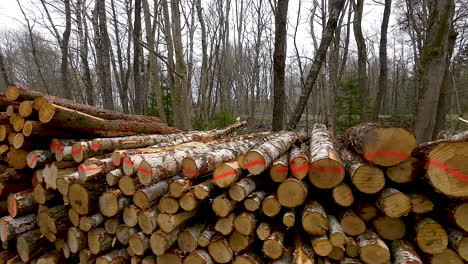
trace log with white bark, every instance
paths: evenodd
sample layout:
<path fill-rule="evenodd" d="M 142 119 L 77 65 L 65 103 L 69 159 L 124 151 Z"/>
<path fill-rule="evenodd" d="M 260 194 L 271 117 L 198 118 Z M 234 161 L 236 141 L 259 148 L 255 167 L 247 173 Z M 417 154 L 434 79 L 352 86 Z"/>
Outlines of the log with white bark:
<path fill-rule="evenodd" d="M 391 243 L 391 249 L 395 264 L 423 264 L 423 263 L 420 257 L 416 251 L 411 244 L 403 240 L 396 240 Z"/>
<path fill-rule="evenodd" d="M 329 224 L 328 220 L 327 215 L 324 208 L 319 202 L 314 201 L 305 205 L 304 209 L 302 213 L 302 228 L 310 234 L 320 236 L 325 235 L 329 228 Z"/>
<path fill-rule="evenodd" d="M 46 208 L 40 208 L 37 216 L 37 224 L 39 227 L 42 234 L 51 242 L 55 242 L 59 238 L 64 237 L 64 232 L 68 229 L 69 225 L 68 212 L 64 205 L 57 205 L 57 206 Z"/>
<path fill-rule="evenodd" d="M 358 242 L 360 259 L 367 264 L 387 264 L 390 260 L 390 254 L 388 246 L 385 244 L 377 234 L 371 231 L 368 231 L 358 237 Z"/>
<path fill-rule="evenodd" d="M 104 223 L 105 219 L 101 212 L 99 212 L 92 215 L 81 216 L 80 218 L 79 225 L 80 230 L 85 231 L 83 232 L 88 232 L 93 228 L 95 228 L 99 226 Z"/>
<path fill-rule="evenodd" d="M 253 192 L 246 197 L 244 201 L 244 207 L 248 210 L 252 212 L 259 210 L 261 208 L 262 202 L 267 196 L 267 192 L 263 191 L 256 191 L 254 192 Z"/>
<path fill-rule="evenodd" d="M 162 230 L 158 230 L 151 235 L 150 240 L 150 246 L 152 251 L 155 255 L 159 256 L 163 254 L 173 245 L 177 242 L 177 239 L 180 232 L 180 228 L 176 228 L 170 232 L 163 232 Z"/>
<path fill-rule="evenodd" d="M 289 158 L 289 154 L 290 153 L 286 152 L 274 161 L 273 162 L 270 168 L 269 173 L 271 179 L 275 182 L 281 182 L 287 179 L 289 170 L 289 166 L 288 164 Z"/>
<path fill-rule="evenodd" d="M 147 234 L 150 234 L 156 230 L 157 226 L 157 216 L 160 212 L 158 206 L 153 206 L 153 207 L 146 209 L 145 209 L 138 211 L 137 216 L 138 225 L 143 232 Z"/>
<path fill-rule="evenodd" d="M 201 223 L 198 223 L 191 226 L 187 227 L 179 233 L 177 241 L 178 247 L 182 250 L 186 252 L 192 252 L 196 250 L 198 246 L 198 239 L 201 233 L 204 229 L 205 225 Z"/>
<path fill-rule="evenodd" d="M 5 242 L 16 237 L 17 236 L 28 231 L 32 230 L 36 228 L 36 214 L 30 214 L 20 217 L 14 218 L 10 216 L 5 216 L 0 219 L 0 237 L 2 242 Z"/>
<path fill-rule="evenodd" d="M 37 208 L 37 204 L 35 203 L 33 193 L 33 189 L 29 189 L 27 190 L 10 194 L 7 199 L 8 209 L 9 214 L 11 217 L 15 217 L 23 215 L 34 212 Z"/>
<path fill-rule="evenodd" d="M 88 233 L 88 244 L 89 248 L 93 254 L 97 254 L 113 247 L 113 236 L 110 235 L 106 233 L 104 228 L 99 227 L 91 230 Z"/>
<path fill-rule="evenodd" d="M 302 179 L 306 177 L 308 175 L 309 169 L 309 148 L 308 144 L 304 143 L 297 147 L 293 147 L 289 155 L 289 168 L 293 176 L 298 179 Z"/>
<path fill-rule="evenodd" d="M 104 192 L 99 198 L 99 207 L 102 214 L 107 217 L 111 217 L 117 214 L 122 211 L 123 211 L 126 206 L 130 205 L 131 201 L 132 200 L 128 197 L 124 196 L 121 190 L 117 189 L 109 189 Z"/>
<path fill-rule="evenodd" d="M 22 261 L 26 262 L 26 263 L 42 255 L 48 251 L 52 249 L 52 244 L 48 243 L 45 237 L 43 237 L 39 229 L 35 229 L 25 233 L 19 236 L 16 244 L 16 248 L 20 257 Z"/>
<path fill-rule="evenodd" d="M 190 211 L 186 211 L 171 215 L 163 213 L 158 214 L 157 218 L 157 222 L 160 229 L 165 232 L 167 233 L 171 232 L 185 223 L 192 218 L 196 216 L 199 211 L 197 210 L 194 210 Z"/>

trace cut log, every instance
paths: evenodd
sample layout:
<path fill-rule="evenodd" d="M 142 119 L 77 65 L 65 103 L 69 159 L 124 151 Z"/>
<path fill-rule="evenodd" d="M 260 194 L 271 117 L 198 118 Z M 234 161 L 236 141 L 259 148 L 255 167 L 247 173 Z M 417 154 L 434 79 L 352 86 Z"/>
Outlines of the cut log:
<path fill-rule="evenodd" d="M 71 146 L 71 153 L 72 157 L 75 162 L 80 163 L 84 161 L 89 158 L 100 155 L 101 153 L 100 151 L 96 151 L 92 149 L 92 145 L 91 141 L 76 141 L 78 142 L 74 142 Z"/>
<path fill-rule="evenodd" d="M 299 133 L 288 131 L 284 132 L 280 132 L 272 135 L 270 139 L 264 143 L 252 149 L 246 153 L 243 163 L 247 170 L 252 174 L 257 175 L 264 171 L 278 158 L 283 154 L 298 140 L 305 140 L 308 136 L 304 133 Z"/>
<path fill-rule="evenodd" d="M 367 264 L 387 264 L 390 260 L 390 254 L 389 250 L 387 246 L 380 238 L 375 232 L 368 231 L 358 237 L 358 242 L 360 259 Z"/>
<path fill-rule="evenodd" d="M 189 191 L 191 192 L 186 192 L 179 200 L 179 204 L 182 209 L 186 211 L 190 211 L 195 209 L 201 202 L 200 200 L 196 199 L 196 198 L 193 192 Z"/>
<path fill-rule="evenodd" d="M 91 264 L 95 263 L 95 258 L 96 260 L 97 256 L 92 254 L 90 249 L 89 248 L 85 248 L 85 249 L 80 250 L 79 255 L 80 264 Z"/>
<path fill-rule="evenodd" d="M 5 216 L 0 219 L 0 237 L 2 242 L 5 242 L 14 238 L 19 235 L 36 228 L 36 214 L 31 214 L 23 216 L 17 218 L 13 218 L 10 216 Z"/>
<path fill-rule="evenodd" d="M 357 203 L 357 208 L 356 213 L 363 221 L 368 222 L 370 221 L 379 215 L 379 209 L 373 204 L 369 202 L 365 201 L 359 201 L 358 205 Z"/>
<path fill-rule="evenodd" d="M 142 209 L 145 209 L 150 207 L 155 204 L 158 200 L 160 198 L 165 194 L 167 193 L 168 189 L 168 184 L 166 181 L 162 181 L 157 183 L 136 191 L 133 197 L 133 201 L 135 205 Z"/>
<path fill-rule="evenodd" d="M 11 126 L 9 125 L 0 125 L 0 141 L 3 141 L 8 138 L 6 137 L 13 132 L 13 130 Z"/>
<path fill-rule="evenodd" d="M 135 177 L 131 176 L 121 176 L 118 183 L 119 188 L 125 195 L 130 196 L 134 195 L 138 188 L 137 178 L 136 180 Z"/>
<path fill-rule="evenodd" d="M 409 157 L 408 159 L 398 165 L 386 168 L 386 174 L 391 181 L 398 183 L 407 183 L 413 181 L 423 169 L 424 163 L 417 159 L 413 157 Z"/>
<path fill-rule="evenodd" d="M 394 261 L 393 263 L 398 264 L 423 264 L 422 260 L 421 259 L 416 251 L 413 247 L 412 245 L 405 241 L 401 240 L 396 240 L 391 243 L 391 246 L 392 254 Z"/>
<path fill-rule="evenodd" d="M 373 220 L 373 225 L 376 232 L 380 237 L 386 240 L 398 240 L 403 238 L 403 237 L 406 233 L 406 227 L 404 221 L 400 218 L 393 218 L 386 216 L 381 216 Z"/>
<path fill-rule="evenodd" d="M 156 262 L 159 264 L 183 264 L 183 258 L 184 254 L 180 252 L 181 251 L 176 248 L 171 248 L 173 249 L 169 249 L 168 251 L 161 255 L 156 257 Z"/>
<path fill-rule="evenodd" d="M 22 191 L 27 190 L 32 188 L 31 182 L 22 180 L 18 180 L 20 181 L 6 181 L 4 182 L 0 181 L 0 198 L 7 198 L 10 194 L 15 193 Z"/>
<path fill-rule="evenodd" d="M 19 112 L 20 116 L 24 117 L 25 118 L 30 116 L 33 112 L 33 101 L 26 100 L 26 101 L 21 102 L 19 106 Z"/>
<path fill-rule="evenodd" d="M 257 188 L 257 183 L 256 176 L 251 175 L 251 176 L 246 177 L 241 180 L 237 182 L 229 188 L 229 196 L 234 200 L 239 202 L 243 200 L 252 192 Z"/>
<path fill-rule="evenodd" d="M 117 214 L 122 211 L 123 211 L 126 206 L 130 205 L 131 201 L 130 197 L 125 197 L 120 189 L 112 189 L 104 192 L 99 198 L 99 207 L 102 214 L 107 217 L 111 217 Z"/>
<path fill-rule="evenodd" d="M 361 218 L 357 215 L 351 210 L 347 210 L 342 214 L 340 222 L 344 232 L 348 235 L 353 236 L 357 236 L 363 234 L 366 230 L 366 225 L 362 218 Z"/>
<path fill-rule="evenodd" d="M 169 194 L 174 197 L 177 198 L 179 198 L 191 188 L 192 181 L 190 179 L 186 178 L 178 178 L 169 182 Z"/>
<path fill-rule="evenodd" d="M 452 249 L 456 251 L 461 258 L 465 261 L 468 261 L 468 236 L 457 230 L 453 229 L 448 229 L 449 238 L 449 242 Z"/>
<path fill-rule="evenodd" d="M 213 173 L 213 180 L 218 187 L 224 188 L 228 187 L 234 184 L 240 178 L 242 174 L 242 170 L 239 166 L 237 161 L 233 161 L 233 162 L 224 163 L 216 167 L 216 168 Z"/>
<path fill-rule="evenodd" d="M 410 155 L 416 146 L 416 139 L 414 134 L 403 128 L 387 126 L 388 125 L 373 123 L 363 123 L 348 129 L 345 134 L 345 144 L 357 153 L 362 155 L 367 160 L 375 164 L 382 166 L 394 166 L 406 160 Z"/>
<path fill-rule="evenodd" d="M 54 161 L 54 157 L 51 152 L 43 150 L 30 151 L 26 158 L 28 165 L 28 167 L 33 169 L 37 167 L 44 167 L 45 165 Z"/>
<path fill-rule="evenodd" d="M 291 150 L 289 157 L 289 165 L 291 172 L 292 175 L 296 178 L 300 180 L 304 178 L 308 175 L 309 169 L 309 160 L 308 155 L 309 151 L 309 147 L 306 143 L 302 143 L 300 147 L 293 147 Z"/>
<path fill-rule="evenodd" d="M 206 227 L 200 235 L 197 242 L 200 247 L 206 247 L 210 244 L 212 239 L 215 236 L 216 232 L 211 228 L 213 227 Z"/>
<path fill-rule="evenodd" d="M 263 241 L 267 239 L 271 232 L 271 227 L 269 223 L 265 222 L 261 222 L 258 226 L 256 230 L 257 237 L 261 240 Z"/>
<path fill-rule="evenodd" d="M 153 255 L 148 255 L 150 256 L 146 256 L 145 259 L 144 257 L 141 263 L 142 264 L 156 264 L 156 257 Z"/>
<path fill-rule="evenodd" d="M 276 259 L 280 258 L 283 253 L 284 247 L 284 233 L 280 231 L 275 231 L 270 234 L 268 238 L 263 242 L 262 251 L 266 256 L 272 259 Z"/>
<path fill-rule="evenodd" d="M 92 215 L 86 216 L 81 216 L 80 219 L 79 227 L 81 231 L 88 232 L 93 228 L 95 228 L 99 226 L 104 223 L 105 219 L 101 212 L 99 212 L 97 213 Z"/>
<path fill-rule="evenodd" d="M 171 215 L 163 213 L 158 214 L 157 219 L 158 225 L 163 232 L 169 233 L 171 232 L 195 216 L 198 212 L 197 210 L 193 210 L 193 211 L 182 212 L 180 213 Z"/>
<path fill-rule="evenodd" d="M 160 256 L 166 252 L 169 248 L 177 242 L 177 238 L 181 230 L 177 228 L 172 231 L 166 233 L 161 230 L 158 230 L 151 235 L 150 240 L 150 246 L 152 251 L 156 256 Z"/>
<path fill-rule="evenodd" d="M 107 183 L 109 186 L 113 186 L 118 184 L 120 178 L 124 176 L 122 169 L 118 168 L 108 172 L 106 175 L 106 179 Z"/>
<path fill-rule="evenodd" d="M 98 202 L 100 195 L 107 189 L 103 181 L 91 182 L 73 182 L 70 186 L 68 192 L 68 196 L 71 207 L 80 215 L 84 215 L 88 214 L 95 209 L 99 208 L 99 202 Z"/>
<path fill-rule="evenodd" d="M 72 253 L 76 253 L 83 249 L 87 247 L 87 238 L 85 233 L 76 227 L 71 227 L 68 229 L 67 236 L 67 242 L 69 249 Z"/>
<path fill-rule="evenodd" d="M 57 182 L 59 178 L 64 178 L 64 180 L 61 180 L 61 184 L 65 184 L 66 185 L 61 187 L 66 187 L 67 191 L 62 190 L 65 191 L 65 196 L 68 192 L 68 188 L 69 186 L 64 182 L 68 182 L 73 181 L 79 177 L 76 167 L 67 168 L 63 169 L 60 169 L 53 163 L 45 166 L 43 173 L 44 182 L 52 189 L 58 189 L 58 185 Z"/>
<path fill-rule="evenodd" d="M 273 217 L 279 214 L 279 213 L 281 209 L 281 205 L 279 202 L 276 194 L 272 194 L 263 199 L 261 206 L 262 206 L 262 211 L 266 216 Z"/>
<path fill-rule="evenodd" d="M 7 250 L 0 251 L 0 263 L 2 264 L 6 264 L 8 260 L 14 257 L 15 257 L 19 258 L 19 254 L 18 256 L 17 253 L 12 250 Z"/>
<path fill-rule="evenodd" d="M 275 182 L 281 182 L 287 179 L 288 177 L 289 168 L 288 164 L 289 158 L 289 154 L 290 153 L 286 152 L 274 161 L 273 162 L 270 168 L 269 174 L 271 179 Z"/>
<path fill-rule="evenodd" d="M 455 205 L 451 206 L 450 210 L 449 215 L 451 219 L 450 220 L 455 223 L 455 224 L 466 232 L 468 232 L 468 202 L 463 202 L 465 203 L 456 203 Z"/>
<path fill-rule="evenodd" d="M 39 120 L 52 126 L 56 126 L 88 133 L 98 136 L 122 136 L 134 134 L 167 134 L 180 132 L 180 130 L 173 128 L 161 123 L 145 123 L 136 121 L 118 120 L 107 120 L 91 115 L 87 114 L 65 107 L 51 103 L 47 103 L 39 109 Z"/>
<path fill-rule="evenodd" d="M 167 194 L 163 196 L 162 196 L 158 203 L 159 207 L 159 208 L 163 213 L 172 214 L 176 213 L 179 209 L 179 200 Z"/>
<path fill-rule="evenodd" d="M 305 201 L 308 194 L 308 188 L 306 183 L 299 179 L 291 177 L 281 183 L 280 184 L 277 190 L 277 195 L 279 203 L 283 206 L 290 208 L 294 208 L 303 204 Z"/>
<path fill-rule="evenodd" d="M 329 259 L 336 261 L 342 261 L 340 260 L 344 259 L 344 254 L 345 250 L 344 247 L 333 247 L 333 248 L 329 255 L 328 256 Z"/>
<path fill-rule="evenodd" d="M 299 231 L 296 231 L 296 232 L 294 236 L 294 249 L 293 254 L 292 263 L 297 264 L 313 264 L 315 263 L 314 258 L 315 260 L 314 255 L 315 255 L 313 250 L 307 242 Z"/>
<path fill-rule="evenodd" d="M 417 157 L 425 160 L 426 166 L 426 176 L 434 188 L 439 192 L 447 196 L 457 198 L 468 199 L 468 169 L 464 166 L 467 162 L 464 162 L 468 156 L 468 132 L 464 132 L 448 139 L 420 144 L 413 154 Z"/>
<path fill-rule="evenodd" d="M 355 239 L 351 237 L 347 237 L 345 247 L 345 251 L 347 255 L 353 258 L 354 258 L 358 257 L 359 253 L 359 249 L 357 243 Z"/>
<path fill-rule="evenodd" d="M 178 247 L 182 250 L 186 252 L 192 252 L 196 250 L 198 246 L 198 238 L 206 225 L 199 223 L 193 225 L 186 228 L 181 232 L 179 233 L 177 241 Z"/>
<path fill-rule="evenodd" d="M 150 248 L 149 238 L 143 232 L 139 232 L 137 233 L 132 235 L 129 239 L 129 247 L 136 255 L 141 256 L 145 254 L 146 250 Z"/>
<path fill-rule="evenodd" d="M 111 248 L 112 248 L 113 244 L 113 237 L 105 232 L 104 228 L 97 228 L 90 230 L 88 233 L 88 245 L 91 252 L 92 253 L 96 255 L 102 252 Z"/>
<path fill-rule="evenodd" d="M 64 205 L 58 205 L 53 207 L 47 208 L 40 208 L 37 217 L 37 224 L 40 228 L 41 233 L 51 242 L 55 242 L 59 238 L 63 237 L 67 230 L 69 226 L 68 211 Z"/>
<path fill-rule="evenodd" d="M 134 234 L 138 233 L 139 231 L 137 228 L 125 226 L 126 225 L 120 225 L 117 229 L 115 236 L 119 242 L 123 245 L 128 245 L 129 238 Z M 132 254 L 133 256 L 133 251 Z"/>
<path fill-rule="evenodd" d="M 116 249 L 109 252 L 103 255 L 99 256 L 96 260 L 96 264 L 116 264 L 127 263 L 129 256 L 127 250 L 123 248 L 119 249 Z"/>
<path fill-rule="evenodd" d="M 210 179 L 208 180 L 203 182 L 197 185 L 193 186 L 193 191 L 197 199 L 202 200 L 206 199 L 207 198 L 212 195 L 217 188 L 217 186 L 212 179 Z"/>
<path fill-rule="evenodd" d="M 77 169 L 70 169 L 72 170 L 64 171 L 60 170 L 55 181 L 57 189 L 64 197 L 68 197 L 68 193 L 70 184 L 77 180 L 79 176 L 77 171 L 75 170 Z M 62 172 L 68 174 L 61 174 Z M 51 185 L 46 185 L 49 186 Z"/>
<path fill-rule="evenodd" d="M 42 184 L 38 184 L 34 187 L 33 192 L 33 198 L 36 203 L 40 204 L 44 204 L 49 201 L 57 197 L 55 193 L 47 190 L 44 188 Z"/>
<path fill-rule="evenodd" d="M 33 193 L 33 189 L 23 191 L 19 192 L 10 194 L 7 199 L 8 209 L 9 214 L 10 216 L 15 217 L 28 214 L 33 212 L 37 209 L 37 205 L 34 200 Z"/>
<path fill-rule="evenodd" d="M 452 250 L 447 248 L 443 252 L 435 254 L 430 257 L 430 264 L 443 264 L 447 263 L 456 264 L 460 264 L 464 263 L 462 259 L 457 254 L 457 253 Z"/>
<path fill-rule="evenodd" d="M 302 225 L 305 231 L 312 235 L 321 236 L 325 235 L 329 228 L 329 224 L 327 216 L 323 207 L 320 203 L 314 201 L 307 204 L 304 208 L 302 215 Z"/>
<path fill-rule="evenodd" d="M 46 238 L 42 236 L 42 235 L 39 229 L 35 229 L 25 233 L 19 236 L 16 244 L 16 248 L 20 257 L 22 261 L 26 262 L 26 263 L 42 255 L 51 249 L 51 244 L 47 242 Z"/>
<path fill-rule="evenodd" d="M 244 201 L 244 207 L 248 210 L 252 212 L 254 212 L 260 209 L 262 202 L 265 199 L 267 195 L 268 194 L 264 191 L 255 191 L 248 195 L 246 199 Z"/>
<path fill-rule="evenodd" d="M 213 200 L 212 205 L 212 209 L 217 216 L 221 217 L 225 217 L 234 210 L 235 207 L 237 202 L 234 200 L 230 200 L 225 193 L 218 196 Z"/>
<path fill-rule="evenodd" d="M 336 217 L 332 215 L 328 215 L 329 227 L 330 228 L 329 232 L 329 236 L 331 244 L 335 247 L 341 247 L 345 245 L 346 241 L 346 236 L 343 230 L 341 225 L 338 221 Z"/>
<path fill-rule="evenodd" d="M 248 235 L 252 234 L 255 230 L 256 229 L 255 218 L 255 214 L 250 212 L 243 212 L 236 217 L 234 221 L 234 228 L 240 233 L 244 235 Z"/>
<path fill-rule="evenodd" d="M 352 190 L 347 184 L 343 183 L 333 188 L 332 195 L 335 202 L 336 203 L 341 206 L 346 207 L 351 206 L 354 202 L 354 196 Z"/>
<path fill-rule="evenodd" d="M 146 234 L 150 234 L 156 230 L 157 226 L 157 216 L 160 212 L 158 206 L 153 206 L 153 207 L 146 209 L 140 210 L 137 215 L 138 225 L 142 231 Z"/>
<path fill-rule="evenodd" d="M 324 235 L 322 236 L 318 236 L 313 238 L 311 242 L 312 243 L 312 247 L 315 253 L 320 256 L 327 256 L 332 252 L 333 248 L 333 246 L 327 236 L 328 235 Z"/>
<path fill-rule="evenodd" d="M 322 189 L 330 189 L 336 186 L 342 182 L 345 174 L 344 167 L 332 141 L 331 135 L 324 124 L 315 124 L 311 133 L 310 142 L 310 162 L 309 179 L 315 187 Z"/>
<path fill-rule="evenodd" d="M 209 254 L 210 254 L 215 262 L 220 263 L 227 263 L 233 260 L 233 252 L 231 248 L 229 246 L 227 239 L 221 236 L 215 236 L 210 243 L 208 247 Z"/>
<path fill-rule="evenodd" d="M 284 225 L 288 228 L 290 228 L 294 226 L 296 221 L 295 217 L 295 213 L 294 209 L 290 209 L 286 210 L 282 218 L 282 221 Z"/>
<path fill-rule="evenodd" d="M 203 249 L 197 249 L 189 254 L 184 260 L 183 264 L 212 264 L 214 263 L 211 257 L 207 251 Z"/>
<path fill-rule="evenodd" d="M 397 218 L 408 214 L 411 210 L 412 206 L 411 199 L 407 196 L 401 192 L 396 189 L 391 188 L 384 189 L 379 198 L 378 205 L 381 210 L 388 216 L 393 218 Z"/>
<path fill-rule="evenodd" d="M 63 255 L 61 250 L 56 250 L 49 253 L 43 255 L 36 259 L 36 264 L 54 264 L 63 263 L 65 260 L 65 256 Z"/>
<path fill-rule="evenodd" d="M 16 169 L 22 169 L 27 167 L 27 162 L 26 158 L 29 153 L 30 152 L 20 149 L 11 148 L 9 149 L 8 158 L 8 163 L 9 167 Z"/>
<path fill-rule="evenodd" d="M 115 235 L 117 232 L 118 228 L 120 224 L 120 222 L 119 218 L 115 217 L 113 218 L 109 218 L 105 221 L 104 226 L 105 230 L 108 234 Z"/>
<path fill-rule="evenodd" d="M 351 180 L 352 184 L 361 192 L 367 194 L 374 194 L 382 190 L 385 184 L 385 180 L 384 173 L 381 169 L 366 162 L 358 155 L 350 151 L 343 146 L 337 143 L 340 156 L 345 165 L 346 169 L 349 173 Z"/>
<path fill-rule="evenodd" d="M 79 179 L 84 182 L 92 179 L 95 178 L 106 175 L 109 172 L 115 169 L 116 169 L 116 167 L 113 163 L 112 159 L 110 158 L 105 158 L 103 159 L 96 157 L 88 159 L 85 162 L 78 166 L 78 170 L 80 177 Z"/>
<path fill-rule="evenodd" d="M 434 203 L 428 197 L 423 194 L 419 193 L 409 193 L 411 194 L 407 194 L 411 201 L 412 205 L 412 212 L 418 214 L 423 214 L 432 211 L 434 208 Z"/>
<path fill-rule="evenodd" d="M 132 204 L 124 208 L 122 217 L 126 226 L 131 227 L 133 227 L 137 225 L 138 223 L 138 214 L 141 210 L 141 209 Z"/>
<path fill-rule="evenodd" d="M 230 213 L 228 216 L 224 217 L 220 217 L 216 222 L 214 229 L 218 232 L 225 236 L 231 234 L 234 229 L 234 222 L 236 218 L 236 217 L 235 213 Z"/>
<path fill-rule="evenodd" d="M 70 221 L 73 225 L 73 226 L 78 227 L 79 225 L 80 215 L 75 211 L 71 208 L 70 208 L 68 212 L 68 216 Z"/>
<path fill-rule="evenodd" d="M 54 127 L 48 125 L 40 122 L 31 120 L 26 120 L 23 126 L 22 133 L 25 137 L 44 138 L 73 138 L 78 136 L 78 134 L 71 130 L 67 130 Z M 59 146 L 53 145 L 54 149 Z M 50 152 L 55 153 L 54 150 Z M 63 145 L 59 147 L 63 147 Z"/>
<path fill-rule="evenodd" d="M 437 222 L 430 218 L 425 218 L 419 221 L 418 221 L 415 227 L 416 232 L 416 236 L 415 238 L 419 248 L 424 252 L 430 254 L 436 254 L 441 253 L 447 248 L 448 242 L 448 237 L 447 233 L 443 227 Z"/>
<path fill-rule="evenodd" d="M 245 250 L 252 244 L 253 240 L 253 236 L 251 235 L 246 235 L 242 234 L 237 231 L 235 231 L 230 234 L 228 241 L 229 239 L 229 245 L 232 250 L 236 253 L 238 253 Z"/>

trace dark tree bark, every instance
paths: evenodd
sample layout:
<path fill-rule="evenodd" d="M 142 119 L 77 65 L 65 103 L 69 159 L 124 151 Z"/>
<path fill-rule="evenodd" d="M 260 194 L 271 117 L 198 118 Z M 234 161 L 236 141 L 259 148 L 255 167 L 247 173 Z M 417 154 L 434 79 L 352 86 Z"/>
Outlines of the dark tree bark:
<path fill-rule="evenodd" d="M 140 43 L 141 37 L 141 11 L 142 9 L 141 4 L 141 0 L 135 0 L 135 6 L 134 13 L 135 11 L 134 24 L 134 33 L 133 31 L 134 46 L 133 63 L 135 95 L 134 109 L 137 114 L 143 114 L 144 110 L 143 108 L 144 104 L 144 100 L 145 96 L 142 87 L 141 74 L 140 65 L 140 61 L 142 50 Z"/>
<path fill-rule="evenodd" d="M 446 58 L 449 50 L 449 41 L 450 29 L 453 17 L 454 9 L 454 0 L 448 0 L 441 1 L 435 0 L 427 0 L 428 4 L 429 12 L 428 26 L 421 59 L 420 64 L 418 83 L 418 89 L 423 90 L 422 99 L 419 103 L 415 124 L 415 132 L 418 142 L 430 141 L 434 136 L 437 112 L 437 107 L 439 103 L 440 94 L 446 68 L 450 66 Z"/>
<path fill-rule="evenodd" d="M 305 108 L 308 98 L 317 79 L 320 69 L 322 65 L 325 60 L 327 51 L 329 45 L 332 40 L 338 22 L 339 16 L 343 8 L 345 1 L 343 0 L 336 0 L 331 3 L 329 19 L 328 20 L 320 42 L 319 48 L 316 53 L 310 70 L 306 79 L 305 88 L 301 94 L 300 98 L 290 119 L 288 125 L 288 129 L 294 129 L 299 121 Z"/>
<path fill-rule="evenodd" d="M 202 9 L 201 0 L 197 0 L 196 4 L 198 19 L 200 24 L 201 34 L 202 56 L 202 61 L 200 77 L 200 94 L 201 104 L 200 108 L 201 116 L 203 122 L 207 122 L 208 118 L 208 110 L 207 106 L 208 106 L 207 100 L 208 80 L 208 55 L 206 26 L 204 21 Z"/>
<path fill-rule="evenodd" d="M 8 76 L 4 62 L 4 59 L 2 51 L 0 49 L 0 72 L 5 84 L 7 85 L 11 84 L 10 80 Z"/>
<path fill-rule="evenodd" d="M 273 110 L 272 127 L 273 131 L 280 131 L 284 129 L 285 121 L 286 100 L 285 93 L 285 68 L 287 31 L 286 26 L 287 22 L 288 4 L 288 0 L 278 0 L 275 12 L 275 39 L 273 59 L 274 80 L 273 103 Z"/>
<path fill-rule="evenodd" d="M 381 27 L 381 35 L 379 51 L 379 58 L 380 70 L 378 82 L 378 90 L 373 111 L 373 120 L 378 120 L 382 101 L 383 95 L 386 91 L 387 87 L 387 78 L 388 74 L 387 57 L 387 33 L 389 21 L 391 10 L 392 0 L 385 0 L 385 4 L 382 24 Z"/>
<path fill-rule="evenodd" d="M 72 92 L 70 88 L 68 77 L 69 73 L 69 65 L 68 61 L 69 55 L 69 43 L 71 32 L 71 15 L 70 0 L 64 0 L 65 12 L 65 29 L 62 36 L 61 47 L 62 54 L 61 63 L 61 68 L 62 90 L 63 88 L 65 98 L 72 99 Z"/>
<path fill-rule="evenodd" d="M 91 78 L 91 74 L 88 59 L 88 45 L 87 41 L 88 37 L 88 28 L 86 20 L 86 13 L 84 5 L 82 0 L 77 0 L 76 5 L 76 14 L 78 35 L 79 43 L 79 47 L 80 51 L 79 52 L 83 70 L 83 76 L 82 78 L 85 85 L 86 99 L 87 104 L 94 105 L 94 100 L 93 83 Z"/>
<path fill-rule="evenodd" d="M 354 14 L 354 20 L 353 29 L 357 45 L 358 51 L 358 79 L 360 90 L 361 103 L 360 108 L 360 122 L 367 122 L 369 118 L 368 112 L 368 106 L 369 94 L 367 86 L 367 56 L 366 45 L 364 37 L 362 31 L 362 26 L 361 26 L 363 11 L 363 6 L 364 0 L 357 0 L 357 3 L 353 0 Z"/>

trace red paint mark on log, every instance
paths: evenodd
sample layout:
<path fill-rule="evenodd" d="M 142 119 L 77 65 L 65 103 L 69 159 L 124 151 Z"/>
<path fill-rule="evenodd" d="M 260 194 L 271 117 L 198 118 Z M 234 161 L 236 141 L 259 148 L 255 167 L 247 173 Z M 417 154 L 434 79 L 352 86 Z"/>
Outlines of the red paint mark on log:
<path fill-rule="evenodd" d="M 72 155 L 76 155 L 81 154 L 79 153 L 83 150 L 83 146 L 80 146 L 77 150 L 73 151 L 72 150 Z"/>
<path fill-rule="evenodd" d="M 196 175 L 197 171 L 184 168 L 183 167 L 182 171 L 185 175 L 190 177 L 190 176 L 192 177 Z"/>
<path fill-rule="evenodd" d="M 92 143 L 91 148 L 92 146 L 92 149 L 96 151 L 100 149 L 100 144 L 96 143 Z"/>
<path fill-rule="evenodd" d="M 15 206 L 16 202 L 15 204 L 16 199 L 13 196 L 11 200 L 10 198 L 10 202 L 8 206 L 8 211 L 11 217 L 15 217 L 16 215 L 14 214 L 15 210 Z"/>
<path fill-rule="evenodd" d="M 138 168 L 138 171 L 146 174 L 150 174 L 148 175 L 152 174 L 152 171 L 150 170 L 145 169 L 141 168 Z"/>
<path fill-rule="evenodd" d="M 134 165 L 134 164 L 131 159 L 126 157 L 126 158 L 123 159 L 123 163 L 129 164 L 130 165 Z"/>
<path fill-rule="evenodd" d="M 259 165 L 265 165 L 265 161 L 263 160 L 257 160 L 255 161 L 254 161 L 244 164 L 245 167 L 248 168 Z"/>
<path fill-rule="evenodd" d="M 56 149 L 56 151 L 60 151 L 58 152 L 62 153 L 64 152 L 64 148 L 60 146 L 59 145 Z"/>
<path fill-rule="evenodd" d="M 37 153 L 35 156 L 34 154 L 34 156 L 31 160 L 28 165 L 30 168 L 34 168 L 35 166 L 34 167 L 32 166 L 36 164 L 35 163 L 38 157 Z"/>
<path fill-rule="evenodd" d="M 288 171 L 288 167 L 281 167 L 279 168 L 278 169 L 277 167 L 276 172 L 281 173 L 287 173 Z"/>
<path fill-rule="evenodd" d="M 100 167 L 94 164 L 93 164 L 86 166 L 82 164 L 79 167 L 79 169 L 83 171 L 83 172 L 87 172 L 93 170 L 100 169 Z"/>
<path fill-rule="evenodd" d="M 309 165 L 307 163 L 302 165 L 298 167 L 295 167 L 294 164 L 290 163 L 292 164 L 290 164 L 291 170 L 293 173 L 297 173 L 302 171 L 306 171 L 309 170 Z"/>
<path fill-rule="evenodd" d="M 440 169 L 441 170 L 453 175 L 454 176 L 461 180 L 466 181 L 468 181 L 468 175 L 464 175 L 464 174 L 452 168 L 451 168 L 440 162 L 435 160 L 431 160 L 429 159 L 428 161 L 429 165 L 434 166 Z"/>
<path fill-rule="evenodd" d="M 236 171 L 234 170 L 229 171 L 218 175 L 216 175 L 212 178 L 216 180 L 220 179 L 233 175 L 237 174 L 236 173 Z"/>

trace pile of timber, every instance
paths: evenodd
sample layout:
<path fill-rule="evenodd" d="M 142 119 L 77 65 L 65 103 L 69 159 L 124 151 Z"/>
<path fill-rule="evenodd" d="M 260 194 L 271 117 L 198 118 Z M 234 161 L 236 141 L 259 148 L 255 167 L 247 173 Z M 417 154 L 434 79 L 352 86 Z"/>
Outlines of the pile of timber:
<path fill-rule="evenodd" d="M 288 131 L 227 136 L 245 123 L 240 122 L 224 129 L 198 132 L 75 139 L 53 139 L 48 150 L 31 150 L 26 158 L 27 169 L 13 169 L 6 164 L 2 182 L 26 183 L 29 187 L 9 185 L 8 198 L 2 205 L 4 217 L 0 219 L 0 236 L 5 250 L 0 253 L 0 263 L 61 263 L 65 260 L 82 263 L 179 263 L 190 264 L 233 263 L 237 264 L 284 263 L 362 263 L 371 264 L 466 263 L 468 259 L 468 137 L 468 131 L 442 140 L 418 144 L 412 132 L 400 127 L 371 123 L 360 124 L 347 130 L 343 138 L 334 138 L 323 124 L 316 124 L 309 133 Z M 30 146 L 39 146 L 41 142 L 33 142 Z"/>

